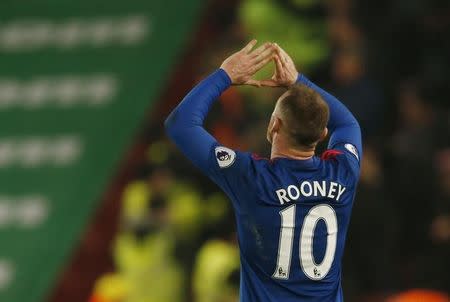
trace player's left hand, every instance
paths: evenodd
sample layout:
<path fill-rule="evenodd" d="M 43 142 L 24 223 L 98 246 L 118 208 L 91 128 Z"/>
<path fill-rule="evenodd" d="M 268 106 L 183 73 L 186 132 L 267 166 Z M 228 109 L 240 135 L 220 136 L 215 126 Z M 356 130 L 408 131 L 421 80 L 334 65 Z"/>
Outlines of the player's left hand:
<path fill-rule="evenodd" d="M 266 43 L 252 51 L 257 42 L 256 40 L 251 40 L 244 48 L 230 56 L 222 63 L 221 67 L 229 76 L 233 84 L 238 85 L 247 84 L 245 85 L 261 86 L 260 81 L 252 79 L 252 76 L 274 58 L 275 50 L 275 45 L 272 43 Z"/>
<path fill-rule="evenodd" d="M 288 87 L 296 82 L 299 74 L 296 68 L 295 64 L 290 56 L 278 45 L 274 43 L 275 53 L 274 59 L 275 63 L 275 70 L 273 75 L 271 79 L 259 81 L 260 86 L 277 87 Z"/>

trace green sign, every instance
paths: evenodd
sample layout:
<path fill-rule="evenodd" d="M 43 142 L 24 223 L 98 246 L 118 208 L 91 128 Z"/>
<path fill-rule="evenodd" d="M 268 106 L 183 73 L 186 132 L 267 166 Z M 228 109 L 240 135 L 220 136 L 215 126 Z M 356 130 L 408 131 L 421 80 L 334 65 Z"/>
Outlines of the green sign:
<path fill-rule="evenodd" d="M 0 2 L 0 302 L 24 302 L 43 301 L 84 228 L 119 160 L 150 105 L 157 97 L 171 67 L 190 33 L 202 1 L 146 0 L 110 1 L 13 1 L 5 0 Z"/>

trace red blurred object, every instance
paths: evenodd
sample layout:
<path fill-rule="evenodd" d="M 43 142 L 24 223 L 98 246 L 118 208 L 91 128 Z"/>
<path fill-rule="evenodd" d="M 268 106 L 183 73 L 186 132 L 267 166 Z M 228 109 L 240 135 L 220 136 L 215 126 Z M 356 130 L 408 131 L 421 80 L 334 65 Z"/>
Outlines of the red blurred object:
<path fill-rule="evenodd" d="M 397 295 L 387 300 L 387 302 L 450 302 L 448 295 L 436 291 L 420 289 L 415 289 Z"/>
<path fill-rule="evenodd" d="M 102 298 L 100 296 L 93 294 L 95 295 L 93 295 L 89 298 L 88 302 L 113 302 Z"/>

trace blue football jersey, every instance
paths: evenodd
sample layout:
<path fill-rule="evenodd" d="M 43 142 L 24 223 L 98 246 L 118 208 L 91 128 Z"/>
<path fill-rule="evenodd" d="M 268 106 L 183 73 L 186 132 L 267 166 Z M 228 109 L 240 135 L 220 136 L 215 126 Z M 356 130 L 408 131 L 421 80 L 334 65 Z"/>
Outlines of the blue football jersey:
<path fill-rule="evenodd" d="M 315 156 L 306 160 L 297 160 L 290 158 L 263 159 L 248 153 L 236 151 L 220 145 L 215 138 L 203 128 L 203 122 L 212 104 L 222 92 L 230 87 L 231 81 L 224 70 L 219 69 L 196 86 L 172 112 L 165 122 L 167 133 L 181 151 L 205 174 L 221 187 L 231 200 L 235 211 L 241 259 L 241 277 L 240 296 L 242 302 L 292 302 L 296 301 L 315 302 L 343 302 L 341 283 L 341 262 L 356 186 L 359 176 L 362 148 L 360 126 L 351 113 L 339 100 L 310 81 L 303 75 L 299 75 L 297 84 L 309 86 L 320 94 L 329 107 L 330 115 L 327 127 L 330 133 L 328 150 L 319 158 Z"/>
<path fill-rule="evenodd" d="M 321 158 L 316 157 L 306 160 L 297 160 L 286 158 L 277 158 L 270 160 L 217 145 L 211 150 L 209 176 L 229 196 L 235 210 L 239 244 L 241 254 L 241 301 L 302 301 L 333 302 L 342 301 L 341 276 L 341 262 L 359 171 L 358 153 L 352 144 L 341 143 L 326 151 Z"/>

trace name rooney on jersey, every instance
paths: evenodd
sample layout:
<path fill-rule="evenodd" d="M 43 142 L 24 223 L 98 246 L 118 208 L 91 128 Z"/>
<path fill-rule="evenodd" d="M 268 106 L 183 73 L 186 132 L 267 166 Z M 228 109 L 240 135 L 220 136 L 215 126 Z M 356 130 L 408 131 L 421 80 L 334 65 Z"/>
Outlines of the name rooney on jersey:
<path fill-rule="evenodd" d="M 345 191 L 346 187 L 336 182 L 318 181 L 304 181 L 297 185 L 290 185 L 285 188 L 279 189 L 275 191 L 279 201 L 282 205 L 287 202 L 295 201 L 303 197 L 319 196 L 333 199 L 339 202 L 339 199 Z"/>

